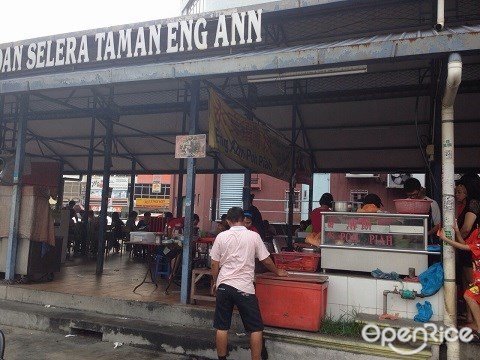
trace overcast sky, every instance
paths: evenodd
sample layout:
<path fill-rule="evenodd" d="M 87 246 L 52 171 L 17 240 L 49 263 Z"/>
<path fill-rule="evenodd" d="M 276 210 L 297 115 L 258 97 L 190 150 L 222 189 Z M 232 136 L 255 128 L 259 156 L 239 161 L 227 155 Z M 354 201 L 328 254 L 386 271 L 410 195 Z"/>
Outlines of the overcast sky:
<path fill-rule="evenodd" d="M 112 0 L 79 0 L 75 1 L 65 0 L 18 0 L 14 1 L 0 0 L 1 17 L 0 22 L 0 44 L 10 42 L 75 31 L 85 30 L 117 25 L 174 17 L 180 15 L 180 0 L 134 0 L 130 1 Z"/>

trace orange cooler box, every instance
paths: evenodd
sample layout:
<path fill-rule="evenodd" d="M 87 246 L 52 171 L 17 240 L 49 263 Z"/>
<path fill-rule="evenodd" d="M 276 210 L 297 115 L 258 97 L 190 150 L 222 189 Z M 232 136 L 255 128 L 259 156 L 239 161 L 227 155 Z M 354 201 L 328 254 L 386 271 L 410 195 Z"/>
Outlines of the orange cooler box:
<path fill-rule="evenodd" d="M 328 277 L 320 275 L 291 275 L 288 277 L 278 277 L 271 273 L 256 275 L 256 292 L 264 325 L 291 329 L 311 331 L 319 331 L 321 324 L 326 312 L 327 302 L 327 297 Z"/>

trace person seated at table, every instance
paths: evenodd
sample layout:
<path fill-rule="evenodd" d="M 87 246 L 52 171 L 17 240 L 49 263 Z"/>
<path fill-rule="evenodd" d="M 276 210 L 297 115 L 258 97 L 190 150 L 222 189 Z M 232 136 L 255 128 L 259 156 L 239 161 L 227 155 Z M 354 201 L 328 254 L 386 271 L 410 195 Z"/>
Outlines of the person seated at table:
<path fill-rule="evenodd" d="M 174 218 L 170 220 L 167 224 L 167 233 L 168 237 L 170 237 L 183 233 L 184 225 L 185 221 L 185 217 L 180 217 L 182 218 Z M 198 215 L 194 213 L 193 217 L 193 221 L 194 233 L 198 233 L 198 225 L 200 220 Z"/>
<path fill-rule="evenodd" d="M 244 214 L 244 225 L 248 230 L 253 231 L 257 233 L 259 233 L 258 229 L 253 225 L 252 214 L 251 212 L 245 211 Z"/>
<path fill-rule="evenodd" d="M 295 232 L 295 236 L 298 237 L 298 233 L 305 232 L 307 232 L 307 221 L 305 220 L 301 220 L 298 227 Z"/>
<path fill-rule="evenodd" d="M 138 231 L 151 231 L 150 227 L 151 221 L 151 212 L 148 211 L 143 214 L 143 219 L 138 222 L 137 227 Z"/>
<path fill-rule="evenodd" d="M 136 221 L 138 216 L 138 213 L 135 211 L 131 211 L 128 216 L 125 227 L 125 231 L 128 235 L 130 232 L 137 231 Z"/>
<path fill-rule="evenodd" d="M 165 212 L 162 219 L 162 227 L 161 225 L 162 232 L 167 233 L 167 226 L 170 220 L 172 220 L 174 217 L 172 212 Z"/>
<path fill-rule="evenodd" d="M 364 213 L 377 213 L 382 212 L 381 207 L 383 207 L 383 204 L 379 196 L 375 194 L 371 193 L 371 194 L 366 195 L 363 200 L 361 208 L 359 208 L 357 212 Z"/>
<path fill-rule="evenodd" d="M 226 219 L 227 214 L 223 214 L 221 217 L 221 219 L 220 223 L 218 223 L 215 231 L 216 235 L 217 235 L 222 232 L 229 229 L 230 228 Z"/>
<path fill-rule="evenodd" d="M 120 244 L 119 240 L 124 238 L 124 229 L 125 225 L 121 219 L 120 218 L 120 214 L 117 212 L 113 212 L 112 215 L 111 229 L 112 231 L 112 243 L 109 248 L 115 248 L 115 251 L 118 253 L 120 249 Z"/>

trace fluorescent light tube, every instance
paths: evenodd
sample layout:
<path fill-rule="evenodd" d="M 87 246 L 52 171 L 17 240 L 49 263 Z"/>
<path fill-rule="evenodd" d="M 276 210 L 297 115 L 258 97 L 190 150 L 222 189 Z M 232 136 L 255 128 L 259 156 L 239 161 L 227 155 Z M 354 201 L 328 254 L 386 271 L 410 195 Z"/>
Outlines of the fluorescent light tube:
<path fill-rule="evenodd" d="M 347 75 L 365 73 L 367 72 L 367 65 L 359 65 L 357 66 L 338 67 L 332 68 L 326 68 L 315 70 L 310 70 L 272 74 L 255 75 L 247 76 L 247 81 L 251 83 L 264 82 L 281 81 L 286 80 L 305 79 L 310 78 L 325 77 Z"/>

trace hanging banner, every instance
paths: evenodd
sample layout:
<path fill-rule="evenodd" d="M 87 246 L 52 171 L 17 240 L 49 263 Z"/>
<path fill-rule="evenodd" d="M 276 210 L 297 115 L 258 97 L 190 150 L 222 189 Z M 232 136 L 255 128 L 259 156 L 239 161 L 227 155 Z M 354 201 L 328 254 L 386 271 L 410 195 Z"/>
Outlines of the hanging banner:
<path fill-rule="evenodd" d="M 288 142 L 266 126 L 248 119 L 232 110 L 214 90 L 210 88 L 209 113 L 209 146 L 223 154 L 237 163 L 258 173 L 262 173 L 290 182 L 291 178 L 291 147 Z M 309 168 L 310 161 L 305 161 L 302 154 L 296 163 L 304 168 L 301 179 L 297 179 L 297 183 L 305 183 L 306 173 Z M 304 152 L 298 151 L 299 156 Z"/>

